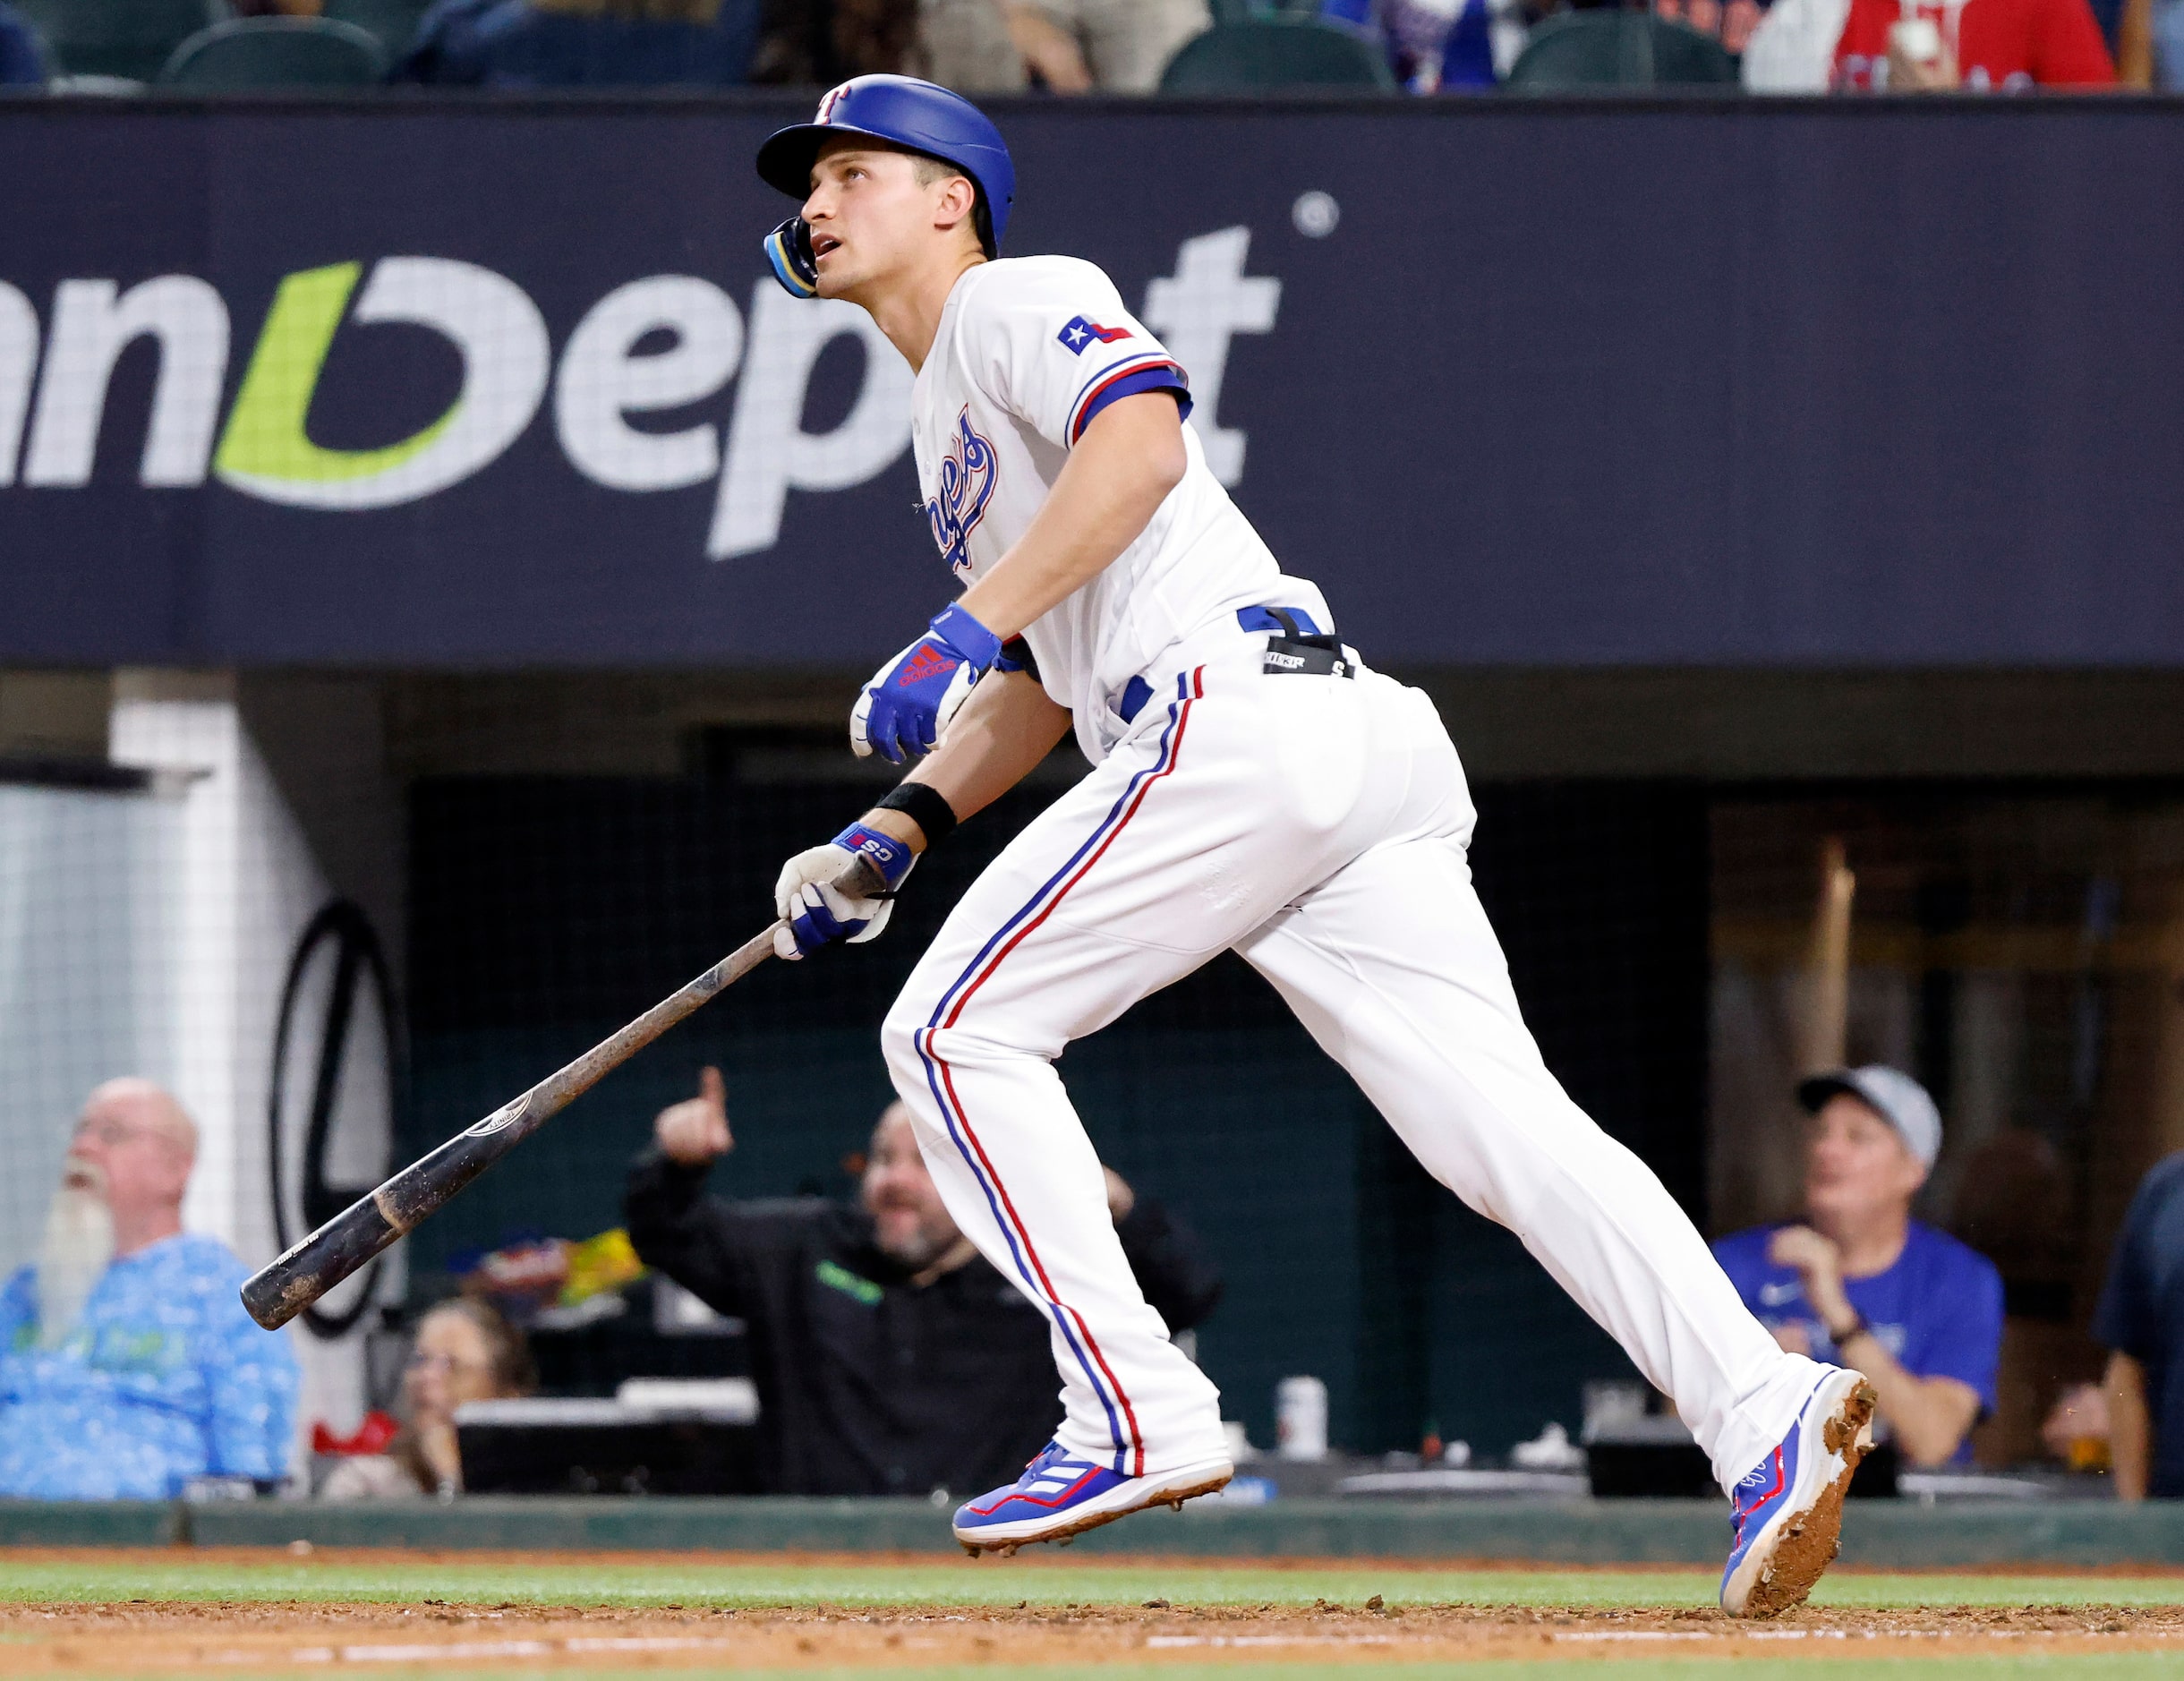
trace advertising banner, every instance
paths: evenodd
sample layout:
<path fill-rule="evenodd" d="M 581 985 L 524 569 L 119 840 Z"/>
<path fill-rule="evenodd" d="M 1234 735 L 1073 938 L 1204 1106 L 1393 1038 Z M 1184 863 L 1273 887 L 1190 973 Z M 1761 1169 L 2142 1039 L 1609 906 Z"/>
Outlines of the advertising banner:
<path fill-rule="evenodd" d="M 1346 636 L 1379 663 L 2172 663 L 2184 658 L 2184 313 L 2171 306 L 2184 245 L 2184 112 L 2149 103 L 1996 101 L 1916 108 L 1789 103 L 995 107 L 1019 166 L 1011 250 L 1092 259 L 1190 371 L 1207 458 L 1291 571 L 1322 583 Z M 891 653 L 950 595 L 908 453 L 910 369 L 854 306 L 794 301 L 768 277 L 759 239 L 790 207 L 751 172 L 755 144 L 803 104 L 799 102 L 174 107 L 21 101 L 0 114 L 0 660 L 31 661 L 543 667 L 860 664 Z"/>

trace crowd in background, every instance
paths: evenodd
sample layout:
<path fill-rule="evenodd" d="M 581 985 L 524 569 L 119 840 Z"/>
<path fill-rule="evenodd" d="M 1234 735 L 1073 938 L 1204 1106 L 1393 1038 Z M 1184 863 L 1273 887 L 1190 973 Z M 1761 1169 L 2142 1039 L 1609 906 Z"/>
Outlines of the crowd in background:
<path fill-rule="evenodd" d="M 947 1215 L 899 1105 L 879 1117 L 852 1197 L 737 1201 L 708 1189 L 708 1176 L 734 1147 L 721 1077 L 707 1068 L 697 1096 L 662 1111 L 626 1188 L 630 1272 L 641 1261 L 745 1326 L 759 1407 L 758 1487 L 780 1494 L 882 1495 L 973 1488 L 1005 1472 L 1052 1431 L 1054 1382 L 1045 1321 L 977 1251 Z M 183 1205 L 198 1150 L 195 1125 L 172 1096 L 149 1081 L 124 1077 L 91 1093 L 74 1125 L 37 1257 L 0 1285 L 0 1498 L 161 1500 L 225 1485 L 238 1492 L 312 1491 L 298 1446 L 298 1365 L 288 1336 L 252 1324 L 237 1299 L 244 1267 L 223 1242 L 183 1229 Z M 1880 1392 L 1879 1430 L 1913 1466 L 1967 1464 L 1972 1428 L 1996 1412 L 2005 1315 L 2003 1282 L 1992 1260 L 1912 1216 L 1942 1146 L 1942 1118 L 1925 1089 L 1901 1071 L 1873 1064 L 1808 1078 L 1796 1093 L 1808 1115 L 1799 1217 L 1724 1236 L 1714 1253 L 1747 1306 L 1787 1349 L 1860 1369 Z M 2120 1498 L 2184 1497 L 2184 1152 L 2146 1174 L 2118 1237 L 2091 1330 L 2109 1358 L 2104 1380 L 2067 1393 L 2046 1423 L 2048 1449 L 2080 1471 L 2111 1460 Z M 522 1332 L 478 1293 L 426 1306 L 412 1334 L 395 1419 L 376 1415 L 346 1445 L 316 1422 L 321 1497 L 456 1496 L 465 1487 L 456 1416 L 464 1404 L 531 1394 L 538 1378 Z M 1221 1275 L 1183 1223 L 1108 1171 L 1108 1204 L 1120 1242 L 1150 1302 L 1183 1344 L 1220 1299 Z"/>
<path fill-rule="evenodd" d="M 219 30 L 324 31 L 342 38 L 283 72 L 260 43 L 220 41 L 231 65 L 258 64 L 262 77 L 487 88 L 825 86 L 868 72 L 919 74 L 970 94 L 1134 94 L 1342 83 L 1420 94 L 1479 92 L 1514 79 L 1531 90 L 1632 81 L 1623 9 L 1593 10 L 1599 0 L 0 0 L 0 84 L 81 86 L 67 42 L 71 9 L 181 4 L 205 16 L 230 13 Z M 1655 0 L 1641 82 L 1717 81 L 1762 92 L 2012 91 L 2033 88 L 2184 88 L 2184 0 Z M 1343 37 L 1354 59 L 1264 43 L 1199 55 L 1191 75 L 1175 73 L 1200 38 L 1275 28 Z M 156 77 L 187 88 L 244 85 L 195 74 L 223 55 L 192 48 Z M 1559 70 L 1521 71 L 1528 43 L 1561 30 Z M 1573 52 L 1574 30 L 1589 17 L 1600 39 Z"/>

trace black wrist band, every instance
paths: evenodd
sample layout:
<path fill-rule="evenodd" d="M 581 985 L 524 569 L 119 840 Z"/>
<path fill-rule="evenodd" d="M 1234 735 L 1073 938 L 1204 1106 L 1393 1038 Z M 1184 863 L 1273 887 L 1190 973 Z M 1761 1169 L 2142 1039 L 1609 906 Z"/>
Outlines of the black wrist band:
<path fill-rule="evenodd" d="M 876 809 L 901 811 L 917 823 L 928 848 L 938 844 L 957 826 L 959 819 L 946 799 L 928 784 L 905 780 L 877 802 Z"/>
<path fill-rule="evenodd" d="M 1036 660 L 1026 639 L 1020 635 L 1005 641 L 1002 649 L 1002 658 L 1031 677 L 1035 682 L 1040 681 L 1040 674 Z"/>
<path fill-rule="evenodd" d="M 1842 1348 L 1851 1340 L 1861 1335 L 1870 1334 L 1871 1326 L 1863 1315 L 1855 1313 L 1851 1326 L 1839 1333 L 1831 1326 L 1826 1327 L 1830 1339 L 1838 1349 Z"/>

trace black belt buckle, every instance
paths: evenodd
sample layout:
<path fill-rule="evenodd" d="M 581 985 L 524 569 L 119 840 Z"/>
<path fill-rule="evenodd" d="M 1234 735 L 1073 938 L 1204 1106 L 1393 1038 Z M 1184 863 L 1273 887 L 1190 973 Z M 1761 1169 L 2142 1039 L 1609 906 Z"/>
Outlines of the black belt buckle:
<path fill-rule="evenodd" d="M 1318 675 L 1354 678 L 1357 670 L 1336 636 L 1303 633 L 1292 615 L 1278 607 L 1266 610 L 1283 626 L 1281 633 L 1269 635 L 1261 667 L 1266 674 Z"/>

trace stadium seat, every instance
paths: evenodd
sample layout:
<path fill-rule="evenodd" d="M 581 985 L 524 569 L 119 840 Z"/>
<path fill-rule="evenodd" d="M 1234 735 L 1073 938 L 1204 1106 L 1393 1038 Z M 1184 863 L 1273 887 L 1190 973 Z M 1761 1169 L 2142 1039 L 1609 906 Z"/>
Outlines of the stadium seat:
<path fill-rule="evenodd" d="M 324 0 L 320 16 L 328 20 L 354 25 L 371 35 L 378 42 L 389 63 L 399 57 L 410 46 L 431 0 Z"/>
<path fill-rule="evenodd" d="M 1682 24 L 1660 19 L 1642 9 L 1624 8 L 1585 11 L 1549 18 L 1536 29 L 1506 79 L 1505 87 L 1517 92 L 1547 93 L 1586 89 L 1694 85 L 1737 85 L 1736 64 L 1718 40 Z"/>
<path fill-rule="evenodd" d="M 388 59 L 375 38 L 353 24 L 309 18 L 268 17 L 228 21 L 200 32 L 180 45 L 157 79 L 160 86 L 193 90 L 231 90 L 368 86 L 379 82 L 385 72 Z"/>
<path fill-rule="evenodd" d="M 1165 95 L 1240 93 L 1281 89 L 1337 88 L 1393 91 L 1395 82 L 1380 52 L 1356 34 L 1314 21 L 1267 18 L 1220 24 L 1185 44 L 1164 71 L 1158 90 Z"/>
<path fill-rule="evenodd" d="M 120 78 L 146 82 L 157 76 L 177 46 L 189 37 L 230 16 L 225 0 L 13 0 L 16 9 L 38 32 L 46 47 L 50 69 L 56 77 Z"/>

